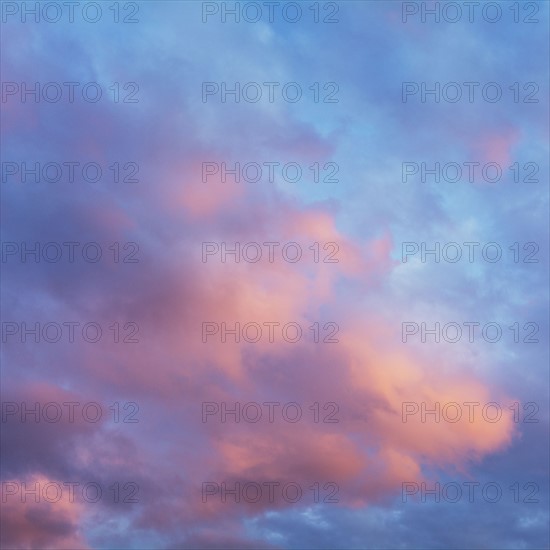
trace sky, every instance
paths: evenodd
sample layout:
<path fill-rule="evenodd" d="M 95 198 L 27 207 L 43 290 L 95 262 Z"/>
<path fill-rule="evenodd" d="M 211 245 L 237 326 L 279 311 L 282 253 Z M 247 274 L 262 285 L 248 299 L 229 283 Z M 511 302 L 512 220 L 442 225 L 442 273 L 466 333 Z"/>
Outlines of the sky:
<path fill-rule="evenodd" d="M 331 2 L 211 2 L 162 0 L 133 2 L 1 2 L 1 403 L 1 547 L 7 549 L 549 549 L 549 204 L 549 2 L 413 2 L 362 0 Z"/>

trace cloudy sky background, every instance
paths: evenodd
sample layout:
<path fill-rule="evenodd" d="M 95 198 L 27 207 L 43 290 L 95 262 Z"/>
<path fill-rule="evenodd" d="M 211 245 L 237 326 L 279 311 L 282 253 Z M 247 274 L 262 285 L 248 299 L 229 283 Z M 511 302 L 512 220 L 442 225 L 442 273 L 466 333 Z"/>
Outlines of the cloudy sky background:
<path fill-rule="evenodd" d="M 309 2 L 302 2 L 304 17 L 292 25 L 276 14 L 275 21 L 222 23 L 218 14 L 203 24 L 200 1 L 140 2 L 136 24 L 115 24 L 106 2 L 99 23 L 82 21 L 77 7 L 74 23 L 22 22 L 19 13 L 2 22 L 2 82 L 98 82 L 105 93 L 99 102 L 48 102 L 8 95 L 2 103 L 2 162 L 97 162 L 105 169 L 101 182 L 89 183 L 78 172 L 74 182 L 23 181 L 18 174 L 2 178 L 2 242 L 100 242 L 105 256 L 97 263 L 75 260 L 22 262 L 17 254 L 3 258 L 1 291 L 3 331 L 7 323 L 98 322 L 104 335 L 98 343 L 61 339 L 57 344 L 6 335 L 2 343 L 2 403 L 98 402 L 105 411 L 100 421 L 22 422 L 20 415 L 2 418 L 2 481 L 6 483 L 97 482 L 106 490 L 100 502 L 70 501 L 66 493 L 55 504 L 4 494 L 2 505 L 3 548 L 548 548 L 548 172 L 548 3 L 535 2 L 539 24 L 515 23 L 509 2 L 500 2 L 502 20 L 423 23 L 417 14 L 403 24 L 401 2 L 340 2 L 336 24 L 314 24 Z M 202 422 L 201 403 L 206 402 L 298 402 L 305 412 L 301 422 Z M 219 495 L 202 502 L 202 482 L 296 482 L 305 490 L 301 502 L 222 503 Z M 499 422 L 402 421 L 403 402 L 498 402 L 505 411 Z M 303 181 L 245 182 L 202 180 L 203 162 L 296 162 L 304 168 Z M 402 82 L 497 82 L 505 92 L 501 101 L 489 104 L 477 93 L 475 102 L 402 101 Z M 298 323 L 305 329 L 301 342 L 221 342 L 219 335 L 202 342 L 202 322 L 252 322 Z M 201 85 L 205 82 L 299 82 L 305 93 L 302 101 L 221 102 L 219 95 L 202 102 Z M 502 181 L 421 182 L 418 176 L 402 182 L 402 162 L 497 162 L 504 168 Z M 501 342 L 421 342 L 418 335 L 403 344 L 401 332 L 403 323 L 498 322 L 504 329 Z M 303 261 L 223 262 L 218 254 L 202 262 L 201 242 L 301 242 Z M 402 261 L 402 242 L 462 242 L 499 243 L 504 250 L 501 262 L 485 262 L 477 250 L 475 262 Z M 462 499 L 456 503 L 402 499 L 402 483 L 496 482 L 505 490 L 499 503 Z M 339 324 L 338 343 L 314 343 L 307 328 L 316 322 Z M 308 407 L 315 402 L 339 404 L 338 423 L 313 423 Z M 108 246 L 113 243 L 138 242 L 137 263 L 114 263 Z M 138 423 L 114 423 L 109 408 L 114 402 L 139 404 Z M 138 183 L 109 182 L 113 162 L 139 164 Z M 138 503 L 114 503 L 108 487 L 117 482 L 139 485 Z M 313 503 L 309 485 L 337 482 L 339 503 Z M 308 247 L 315 243 L 338 243 L 338 263 L 314 262 Z M 509 245 L 537 242 L 539 263 L 514 263 Z M 139 343 L 112 342 L 112 322 L 139 325 Z M 338 103 L 313 103 L 308 86 L 336 82 Z M 509 85 L 537 82 L 539 103 L 514 102 Z M 539 343 L 515 343 L 509 325 L 537 323 Z M 336 163 L 338 183 L 313 182 L 308 165 Z M 112 102 L 113 82 L 139 84 L 136 103 Z M 514 182 L 508 165 L 537 163 L 539 182 Z M 515 422 L 508 405 L 536 403 L 538 423 Z M 509 485 L 538 484 L 537 503 L 515 503 Z"/>

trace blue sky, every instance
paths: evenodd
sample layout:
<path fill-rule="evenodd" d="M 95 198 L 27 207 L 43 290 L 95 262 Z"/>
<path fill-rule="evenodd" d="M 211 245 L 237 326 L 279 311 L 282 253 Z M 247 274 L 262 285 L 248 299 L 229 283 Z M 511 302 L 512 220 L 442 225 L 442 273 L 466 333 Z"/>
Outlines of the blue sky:
<path fill-rule="evenodd" d="M 548 548 L 548 359 L 549 3 L 518 2 L 519 23 L 511 2 L 492 2 L 503 16 L 491 24 L 482 8 L 454 23 L 421 19 L 421 9 L 437 7 L 434 2 L 361 1 L 319 2 L 321 19 L 336 10 L 333 23 L 314 22 L 315 2 L 301 1 L 302 18 L 291 24 L 279 10 L 296 9 L 281 1 L 270 23 L 264 3 L 247 3 L 263 9 L 259 22 L 221 20 L 222 10 L 235 3 L 190 1 L 101 3 L 101 15 L 79 2 L 71 22 L 65 5 L 59 21 L 48 23 L 55 7 L 23 21 L 24 3 L 3 2 L 1 27 L 2 111 L 2 545 L 7 548 L 276 548 L 287 549 Z M 204 403 L 298 402 L 305 418 L 295 424 L 278 415 L 272 422 L 200 420 Z M 221 492 L 203 502 L 203 483 L 264 483 L 297 483 L 305 490 L 301 501 L 222 502 Z M 477 409 L 473 421 L 402 421 L 403 402 L 443 407 L 447 403 L 498 403 L 503 419 L 489 423 Z M 298 323 L 305 336 L 293 345 L 275 331 L 275 341 L 223 341 L 220 331 L 203 343 L 204 324 Z M 403 484 L 496 484 L 504 491 L 498 503 L 478 492 L 472 501 L 403 500 Z M 33 422 L 20 413 L 28 404 L 99 402 L 104 413 L 97 423 L 84 418 Z M 479 323 L 474 341 L 401 340 L 403 324 Z M 22 498 L 22 486 L 98 482 L 105 492 L 96 504 L 64 493 L 58 502 Z M 206 163 L 276 163 L 274 180 L 251 181 L 201 177 Z M 204 242 L 264 246 L 259 263 L 202 256 Z M 462 166 L 464 177 L 456 182 L 413 174 L 403 182 L 403 163 Z M 458 263 L 415 254 L 403 262 L 403 242 L 431 248 L 457 242 L 464 256 Z M 202 95 L 206 82 L 263 90 L 258 102 Z M 463 98 L 457 102 L 418 93 L 402 100 L 405 81 L 429 88 L 458 82 Z M 59 182 L 23 174 L 23 163 L 63 166 Z M 64 253 L 56 262 L 21 254 L 36 244 L 56 243 Z M 112 485 L 132 482 L 139 487 L 138 503 L 114 503 Z M 338 503 L 315 503 L 310 485 L 338 484 Z M 337 403 L 337 423 L 312 422 L 310 406 Z M 137 423 L 113 422 L 112 403 L 138 405 Z M 20 93 L 36 84 L 64 91 L 56 103 Z M 338 328 L 338 343 L 313 342 L 311 324 Z M 299 243 L 304 257 L 294 264 L 278 253 L 289 241 Z M 65 327 L 58 342 L 48 342 L 40 331 L 46 322 Z M 487 322 L 500 325 L 503 338 L 492 344 L 481 333 Z M 103 336 L 94 344 L 81 335 L 87 322 L 101 326 Z M 280 165 L 299 164 L 303 177 L 297 182 L 286 181 Z M 296 82 L 304 94 L 299 102 L 287 101 L 281 91 Z M 102 250 L 101 260 L 92 263 L 80 252 L 87 242 Z M 81 169 L 87 162 L 101 166 L 101 178 L 91 183 Z M 481 253 L 489 242 L 503 250 L 500 261 L 490 262 Z M 87 82 L 103 90 L 97 103 L 81 97 Z M 499 166 L 503 178 L 491 183 L 481 170 L 486 165 Z M 502 89 L 501 101 L 484 100 L 484 90 Z M 264 242 L 280 243 L 271 263 Z M 333 248 L 337 244 L 336 263 L 321 261 Z M 74 262 L 68 257 L 68 242 L 78 243 Z M 473 261 L 467 261 L 469 242 L 478 243 Z M 23 323 L 40 330 L 22 339 Z M 73 343 L 65 323 L 78 323 Z M 123 341 L 136 326 L 139 342 Z M 479 163 L 470 182 L 466 163 Z M 77 82 L 72 102 L 65 82 Z M 77 163 L 72 183 L 65 163 Z M 320 168 L 321 182 L 313 182 L 314 163 Z M 314 261 L 311 247 L 319 246 L 321 262 Z M 419 9 L 403 23 L 403 9 Z M 335 167 L 337 181 L 321 181 Z M 202 22 L 205 8 L 220 10 Z M 265 82 L 276 83 L 272 102 Z M 539 502 L 523 502 L 533 490 Z M 475 83 L 472 102 L 465 83 Z"/>

